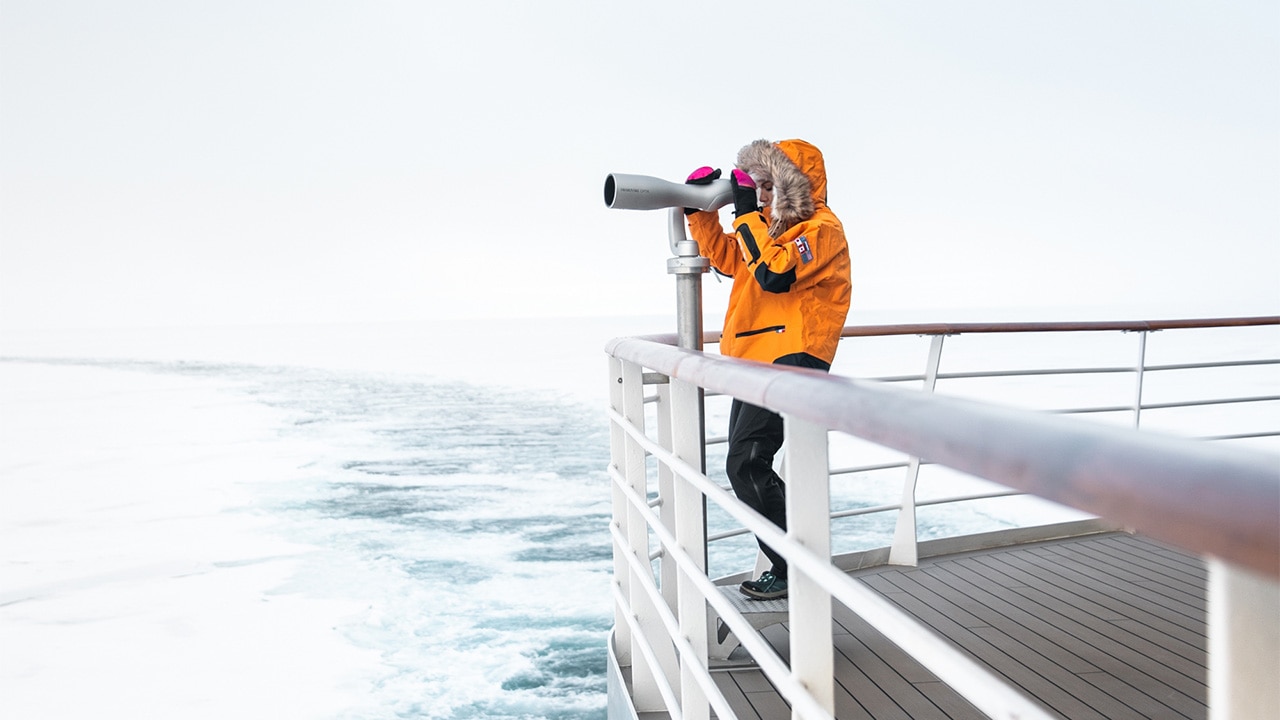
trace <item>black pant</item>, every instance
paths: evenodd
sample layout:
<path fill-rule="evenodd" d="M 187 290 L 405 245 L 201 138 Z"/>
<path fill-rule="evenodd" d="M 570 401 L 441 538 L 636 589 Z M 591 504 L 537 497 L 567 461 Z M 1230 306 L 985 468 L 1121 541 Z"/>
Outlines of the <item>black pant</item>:
<path fill-rule="evenodd" d="M 785 531 L 786 526 L 785 484 L 772 468 L 774 459 L 783 442 L 784 428 L 782 417 L 774 412 L 734 399 L 730 410 L 726 471 L 735 494 L 744 503 Z M 813 368 L 825 371 L 829 370 L 830 365 L 811 355 L 799 353 L 778 358 L 774 364 Z M 787 578 L 787 564 L 784 558 L 757 538 L 760 548 L 773 564 L 772 571 L 778 578 Z"/>

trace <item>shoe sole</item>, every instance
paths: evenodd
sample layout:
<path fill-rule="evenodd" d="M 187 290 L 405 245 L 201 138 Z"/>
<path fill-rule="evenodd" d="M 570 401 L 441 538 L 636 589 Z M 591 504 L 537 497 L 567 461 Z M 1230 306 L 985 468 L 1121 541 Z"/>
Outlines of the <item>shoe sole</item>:
<path fill-rule="evenodd" d="M 750 599 L 759 600 L 769 600 L 782 599 L 787 597 L 787 591 L 768 593 L 761 593 L 756 591 L 752 591 L 745 588 L 739 587 L 740 593 Z"/>

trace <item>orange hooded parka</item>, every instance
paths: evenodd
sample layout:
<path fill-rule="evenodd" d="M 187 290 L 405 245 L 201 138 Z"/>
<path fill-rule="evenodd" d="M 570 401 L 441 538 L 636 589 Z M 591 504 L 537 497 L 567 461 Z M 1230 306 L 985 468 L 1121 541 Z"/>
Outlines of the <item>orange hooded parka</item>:
<path fill-rule="evenodd" d="M 733 219 L 734 234 L 724 233 L 717 212 L 696 212 L 689 216 L 690 234 L 716 270 L 734 278 L 720 345 L 721 354 L 770 363 L 794 353 L 806 353 L 831 364 L 850 305 L 851 279 L 849 251 L 842 224 L 826 204 L 826 171 L 820 150 L 804 140 L 755 141 L 740 150 L 736 165 L 759 183 L 771 180 L 775 188 L 771 207 Z"/>

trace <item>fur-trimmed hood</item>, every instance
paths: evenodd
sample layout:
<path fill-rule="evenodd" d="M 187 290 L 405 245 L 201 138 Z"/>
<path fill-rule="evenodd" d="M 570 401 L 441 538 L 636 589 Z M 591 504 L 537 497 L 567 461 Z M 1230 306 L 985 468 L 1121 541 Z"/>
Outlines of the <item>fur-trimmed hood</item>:
<path fill-rule="evenodd" d="M 785 140 L 775 143 L 761 139 L 748 144 L 739 151 L 736 166 L 758 180 L 765 179 L 772 181 L 774 186 L 773 202 L 770 211 L 771 217 L 770 234 L 776 237 L 790 227 L 813 216 L 816 210 L 826 204 L 826 177 L 824 160 L 818 148 L 803 140 Z"/>

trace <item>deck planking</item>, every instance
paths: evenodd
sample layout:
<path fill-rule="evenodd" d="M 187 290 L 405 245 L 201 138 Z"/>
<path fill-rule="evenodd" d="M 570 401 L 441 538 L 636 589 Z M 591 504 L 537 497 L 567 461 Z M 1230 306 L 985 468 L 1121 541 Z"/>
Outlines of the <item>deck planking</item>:
<path fill-rule="evenodd" d="M 1111 720 L 1126 718 L 1207 718 L 1206 621 L 1206 567 L 1201 560 L 1152 540 L 1123 533 L 1108 533 L 922 559 L 917 567 L 879 566 L 849 573 L 1061 718 Z M 836 716 L 839 720 L 943 718 L 968 720 L 985 716 L 850 610 L 836 602 L 833 626 Z M 788 708 L 759 669 L 717 671 L 715 676 L 739 718 L 767 720 L 790 717 Z M 784 623 L 763 631 L 782 659 L 788 659 L 788 630 Z"/>

